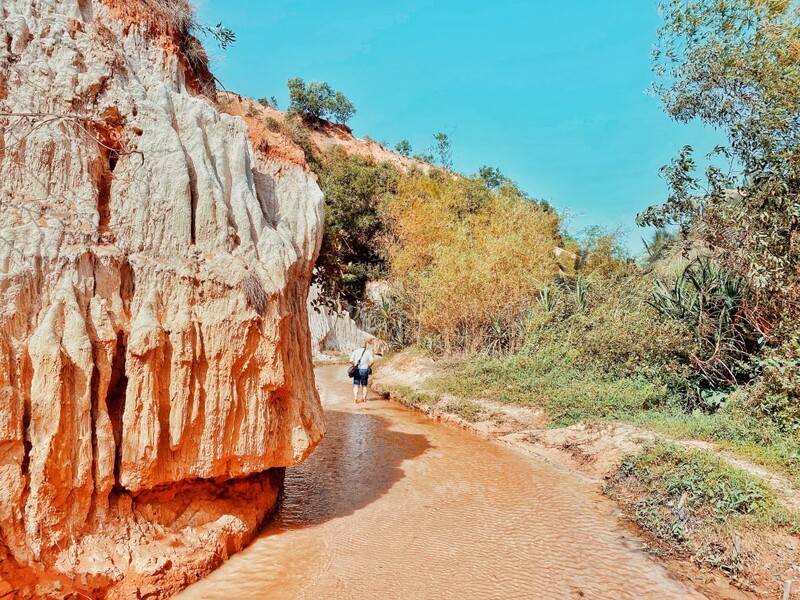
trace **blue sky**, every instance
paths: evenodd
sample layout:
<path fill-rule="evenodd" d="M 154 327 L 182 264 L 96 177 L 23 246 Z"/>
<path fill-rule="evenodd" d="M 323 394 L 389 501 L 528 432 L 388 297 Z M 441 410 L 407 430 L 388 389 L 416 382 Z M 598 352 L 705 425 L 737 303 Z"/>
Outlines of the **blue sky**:
<path fill-rule="evenodd" d="M 291 77 L 325 81 L 348 96 L 359 111 L 350 123 L 355 134 L 394 144 L 407 138 L 416 152 L 431 146 L 435 132 L 444 131 L 452 137 L 455 169 L 470 174 L 485 164 L 497 167 L 535 197 L 546 200 L 568 215 L 573 232 L 591 225 L 626 228 L 625 239 L 632 251 L 640 251 L 643 232 L 634 225 L 635 213 L 666 198 L 667 188 L 657 171 L 687 142 L 695 147 L 698 157 L 711 150 L 721 137 L 699 124 L 675 124 L 662 112 L 659 100 L 646 92 L 653 80 L 650 55 L 660 21 L 654 0 L 556 2 L 540 0 L 405 0 L 396 2 L 297 0 L 201 0 L 200 17 L 210 25 L 221 21 L 237 33 L 237 44 L 223 52 L 210 46 L 215 72 L 226 88 L 250 97 L 276 96 L 282 109 L 287 103 L 286 81 Z"/>

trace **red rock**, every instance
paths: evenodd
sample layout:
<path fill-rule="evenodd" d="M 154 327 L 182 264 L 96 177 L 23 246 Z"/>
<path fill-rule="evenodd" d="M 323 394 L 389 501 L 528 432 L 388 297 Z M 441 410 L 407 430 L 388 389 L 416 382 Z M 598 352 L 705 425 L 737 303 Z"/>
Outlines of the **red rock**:
<path fill-rule="evenodd" d="M 0 575 L 18 591 L 38 585 L 36 595 L 64 595 L 55 588 L 99 596 L 128 598 L 150 586 L 158 597 L 169 596 L 246 544 L 277 499 L 283 467 L 302 462 L 323 435 L 323 417 L 313 380 L 306 302 L 312 266 L 319 248 L 323 199 L 314 177 L 302 164 L 253 152 L 247 126 L 241 118 L 221 113 L 202 92 L 209 76 L 185 55 L 188 39 L 183 28 L 169 21 L 188 3 L 170 1 L 4 0 L 0 29 L 8 43 L 0 44 L 0 111 L 3 136 L 0 143 L 0 479 Z"/>

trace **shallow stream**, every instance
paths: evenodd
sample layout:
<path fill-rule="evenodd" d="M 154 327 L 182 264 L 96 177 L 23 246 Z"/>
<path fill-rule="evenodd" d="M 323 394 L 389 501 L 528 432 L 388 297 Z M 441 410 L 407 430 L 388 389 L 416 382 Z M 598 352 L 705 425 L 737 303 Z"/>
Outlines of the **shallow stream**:
<path fill-rule="evenodd" d="M 318 368 L 317 379 L 328 420 L 328 434 L 305 464 L 287 470 L 284 499 L 274 519 L 250 546 L 179 596 L 180 600 L 308 599 L 416 599 L 653 598 L 702 598 L 675 579 L 641 550 L 641 541 L 622 528 L 612 513 L 614 505 L 596 492 L 596 487 L 471 433 L 435 423 L 396 404 L 378 399 L 354 406 L 344 366 Z"/>

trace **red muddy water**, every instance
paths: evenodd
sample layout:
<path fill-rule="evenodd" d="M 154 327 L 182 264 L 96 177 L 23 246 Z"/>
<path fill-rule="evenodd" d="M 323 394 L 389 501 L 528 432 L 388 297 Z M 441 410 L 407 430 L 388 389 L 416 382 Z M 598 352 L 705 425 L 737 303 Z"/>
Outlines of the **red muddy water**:
<path fill-rule="evenodd" d="M 354 406 L 344 366 L 318 368 L 317 379 L 328 420 L 328 434 L 306 463 L 287 471 L 284 500 L 272 522 L 249 547 L 180 595 L 180 600 L 312 599 L 567 598 L 703 598 L 674 578 L 641 550 L 641 542 L 620 526 L 612 512 L 615 506 L 597 493 L 596 487 L 495 443 L 484 441 L 468 432 L 435 423 L 396 404 L 378 399 Z"/>

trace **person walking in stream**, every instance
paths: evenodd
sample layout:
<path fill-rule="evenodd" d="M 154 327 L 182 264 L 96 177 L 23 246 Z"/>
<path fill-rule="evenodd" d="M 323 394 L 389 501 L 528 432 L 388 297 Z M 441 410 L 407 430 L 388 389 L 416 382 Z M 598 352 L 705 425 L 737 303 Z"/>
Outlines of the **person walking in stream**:
<path fill-rule="evenodd" d="M 353 392 L 355 404 L 359 403 L 359 389 L 363 390 L 361 401 L 365 402 L 367 398 L 368 387 L 368 380 L 372 365 L 375 359 L 374 353 L 368 347 L 368 340 L 365 339 L 361 347 L 356 349 L 351 353 L 350 360 L 350 364 L 356 368 L 353 378 L 354 385 Z"/>

